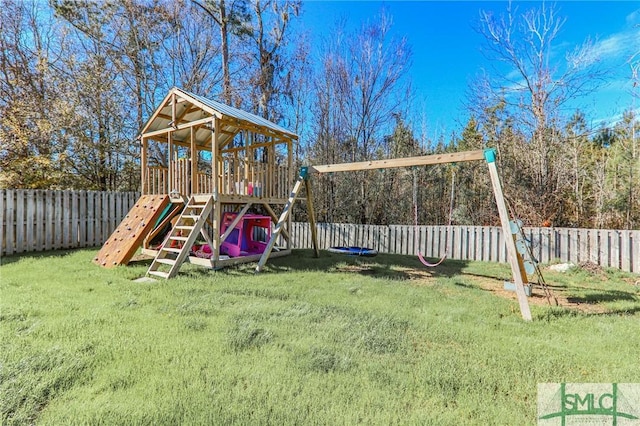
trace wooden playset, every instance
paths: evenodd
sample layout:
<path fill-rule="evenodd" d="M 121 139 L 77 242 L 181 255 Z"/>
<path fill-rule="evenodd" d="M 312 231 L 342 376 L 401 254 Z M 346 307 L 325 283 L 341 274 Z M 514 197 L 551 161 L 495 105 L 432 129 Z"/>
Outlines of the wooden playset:
<path fill-rule="evenodd" d="M 144 253 L 155 257 L 147 274 L 164 278 L 175 276 L 184 260 L 211 268 L 258 260 L 267 243 L 253 240 L 256 227 L 266 230 L 266 239 L 271 233 L 271 220 L 277 220 L 282 205 L 286 204 L 294 179 L 292 164 L 293 145 L 298 139 L 297 135 L 261 117 L 173 87 L 140 132 L 142 197 L 102 248 L 94 261 L 105 267 L 127 264 L 140 245 Z M 283 246 L 274 256 L 290 254 L 288 225 L 280 233 Z M 208 250 L 200 252 L 201 257 L 194 255 L 193 246 L 208 246 Z M 264 213 L 258 219 L 251 210 Z M 163 204 L 156 204 L 159 199 L 165 200 Z M 137 237 L 131 237 L 133 228 Z M 234 212 L 232 217 L 224 212 Z"/>
<path fill-rule="evenodd" d="M 128 263 L 135 251 L 142 245 L 142 252 L 155 257 L 146 274 L 163 278 L 173 278 L 184 261 L 211 268 L 218 268 L 234 264 L 258 261 L 256 272 L 262 270 L 268 258 L 290 254 L 291 209 L 296 200 L 306 200 L 313 245 L 317 256 L 318 250 L 310 177 L 315 174 L 404 167 L 483 160 L 487 163 L 504 234 L 511 235 L 510 220 L 501 187 L 493 149 L 394 159 L 303 167 L 294 182 L 292 152 L 297 135 L 256 115 L 174 88 L 168 94 L 140 132 L 142 197 L 98 253 L 95 262 L 106 267 Z M 517 251 L 515 239 L 505 238 L 515 288 L 523 318 L 532 319 L 524 287 L 528 285 L 523 256 Z M 257 214 L 250 209 L 259 210 L 265 214 Z M 300 197 L 303 187 L 307 196 Z"/>

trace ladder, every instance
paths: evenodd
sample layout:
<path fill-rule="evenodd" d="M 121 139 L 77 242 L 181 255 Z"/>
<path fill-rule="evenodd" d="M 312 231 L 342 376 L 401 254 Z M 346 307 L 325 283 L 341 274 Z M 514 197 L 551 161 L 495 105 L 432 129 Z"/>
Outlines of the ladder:
<path fill-rule="evenodd" d="M 168 236 L 164 241 L 155 258 L 152 262 L 147 272 L 147 276 L 151 275 L 167 279 L 174 277 L 178 272 L 182 264 L 187 258 L 194 243 L 198 235 L 203 231 L 203 227 L 213 208 L 214 203 L 213 199 L 213 195 L 192 195 L 185 206 L 175 225 Z"/>
<path fill-rule="evenodd" d="M 538 278 L 538 284 L 543 290 L 549 305 L 552 305 L 552 298 L 557 307 L 558 301 L 549 288 L 545 280 L 539 267 L 539 262 L 534 256 L 532 251 L 531 242 L 526 239 L 523 232 L 523 222 L 519 219 L 512 219 L 509 223 L 512 234 L 515 242 L 516 249 L 521 267 L 527 275 L 531 275 L 536 274 Z"/>

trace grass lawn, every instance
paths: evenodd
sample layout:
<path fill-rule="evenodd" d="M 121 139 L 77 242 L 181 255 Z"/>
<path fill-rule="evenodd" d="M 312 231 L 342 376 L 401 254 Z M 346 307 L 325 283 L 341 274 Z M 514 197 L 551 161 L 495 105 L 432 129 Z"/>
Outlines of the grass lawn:
<path fill-rule="evenodd" d="M 263 274 L 253 275 L 253 265 L 213 272 L 186 265 L 174 280 L 143 283 L 131 281 L 145 274 L 148 261 L 109 270 L 91 264 L 95 249 L 3 258 L 0 270 L 0 407 L 3 424 L 360 424 L 490 424 L 523 425 L 536 423 L 536 384 L 544 382 L 640 382 L 640 292 L 639 277 L 613 271 L 574 270 L 566 273 L 544 274 L 562 307 L 549 307 L 541 295 L 531 298 L 534 322 L 523 322 L 514 295 L 499 290 L 511 274 L 507 265 L 447 260 L 440 268 L 427 270 L 413 257 L 384 255 L 369 259 L 346 258 L 324 252 L 318 260 L 306 249 L 270 262 Z"/>

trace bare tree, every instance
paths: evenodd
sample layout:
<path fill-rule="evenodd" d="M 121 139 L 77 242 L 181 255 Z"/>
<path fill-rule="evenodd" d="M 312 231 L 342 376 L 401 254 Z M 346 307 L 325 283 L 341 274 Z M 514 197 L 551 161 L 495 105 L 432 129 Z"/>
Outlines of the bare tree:
<path fill-rule="evenodd" d="M 316 82 L 318 105 L 315 114 L 317 149 L 315 155 L 329 162 L 360 161 L 370 159 L 383 153 L 384 136 L 392 133 L 396 118 L 394 114 L 403 112 L 410 91 L 406 74 L 410 64 L 411 52 L 406 39 L 395 39 L 390 36 L 391 18 L 383 13 L 375 22 L 365 24 L 353 34 L 345 34 L 343 24 L 333 31 L 332 38 L 323 45 L 322 59 L 323 68 Z M 376 191 L 370 191 L 371 176 L 365 173 L 357 173 L 344 179 L 328 178 L 330 200 L 338 200 L 345 204 L 342 208 L 332 205 L 331 211 L 342 211 L 343 217 L 362 223 L 369 223 L 373 217 L 371 206 L 375 204 Z"/>
<path fill-rule="evenodd" d="M 562 140 L 558 127 L 563 120 L 562 112 L 568 101 L 590 93 L 604 82 L 605 72 L 594 52 L 593 42 L 589 40 L 566 54 L 563 60 L 557 56 L 556 49 L 562 27 L 565 22 L 554 7 L 543 2 L 541 6 L 521 13 L 510 2 L 504 15 L 497 15 L 488 11 L 481 11 L 479 32 L 485 37 L 484 54 L 496 64 L 491 73 L 484 76 L 481 80 L 476 94 L 483 90 L 482 97 L 490 104 L 504 103 L 515 120 L 514 125 L 530 139 L 530 144 L 518 158 L 531 175 L 531 208 L 539 213 L 541 220 L 556 213 L 559 194 L 558 173 L 563 173 L 560 144 Z M 479 103 L 485 109 L 488 103 Z"/>
<path fill-rule="evenodd" d="M 192 2 L 208 15 L 215 23 L 218 27 L 220 32 L 221 52 L 221 61 L 223 77 L 222 90 L 223 101 L 230 105 L 234 103 L 232 97 L 231 69 L 230 44 L 230 35 L 242 36 L 248 34 L 250 17 L 248 11 L 248 1 L 244 0 L 234 0 L 230 1 L 224 0 L 192 0 Z"/>
<path fill-rule="evenodd" d="M 195 12 L 199 10 L 190 3 L 182 2 L 176 2 L 171 9 L 171 14 L 173 23 L 171 36 L 163 44 L 163 53 L 168 60 L 165 72 L 170 76 L 171 86 L 177 86 L 189 91 L 206 96 L 220 91 L 220 85 L 224 78 L 224 67 L 220 66 L 221 49 L 215 28 L 211 26 L 209 16 L 199 13 L 185 13 L 186 11 Z"/>
<path fill-rule="evenodd" d="M 109 62 L 113 63 L 115 70 L 125 85 L 134 104 L 132 108 L 136 111 L 136 131 L 142 127 L 156 102 L 156 95 L 163 96 L 167 89 L 161 64 L 166 61 L 160 58 L 162 44 L 170 37 L 175 19 L 175 15 L 171 9 L 171 2 L 163 0 L 154 0 L 150 2 L 141 2 L 134 0 L 116 0 L 104 3 L 86 2 L 77 2 L 70 0 L 51 0 L 51 5 L 56 14 L 89 40 L 100 42 Z"/>
<path fill-rule="evenodd" d="M 286 49 L 288 44 L 292 18 L 299 16 L 302 5 L 301 0 L 255 0 L 252 5 L 253 16 L 249 37 L 251 44 L 248 48 L 248 58 L 252 74 L 249 81 L 252 89 L 250 95 L 252 100 L 251 105 L 253 111 L 259 115 L 274 121 L 280 121 L 282 114 L 280 107 L 281 96 L 287 96 L 289 89 L 288 84 L 291 79 L 291 75 L 287 68 L 291 64 L 287 57 L 288 53 Z"/>

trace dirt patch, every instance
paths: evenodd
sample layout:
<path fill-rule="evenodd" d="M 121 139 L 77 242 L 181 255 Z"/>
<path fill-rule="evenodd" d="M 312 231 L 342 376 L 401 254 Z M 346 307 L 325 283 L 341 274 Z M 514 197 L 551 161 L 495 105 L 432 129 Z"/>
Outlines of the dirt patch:
<path fill-rule="evenodd" d="M 607 312 L 607 308 L 599 304 L 577 301 L 573 298 L 567 296 L 564 289 L 547 285 L 551 297 L 547 297 L 543 287 L 540 285 L 533 283 L 532 294 L 528 299 L 530 304 L 536 305 L 557 306 L 586 313 L 603 313 Z M 518 300 L 515 291 L 504 290 L 504 282 L 496 279 L 479 277 L 475 276 L 470 278 L 475 284 L 484 289 L 490 291 L 497 296 L 514 300 Z"/>
<path fill-rule="evenodd" d="M 606 313 L 608 309 L 603 306 L 596 303 L 592 303 L 577 301 L 573 298 L 567 296 L 565 289 L 547 285 L 551 297 L 547 297 L 545 292 L 541 285 L 533 283 L 532 295 L 528 299 L 530 304 L 544 306 L 557 306 L 586 313 Z M 475 275 L 464 275 L 469 287 L 473 286 L 490 292 L 496 296 L 517 301 L 517 296 L 515 291 L 504 290 L 504 280 L 491 277 L 486 277 Z M 404 273 L 412 279 L 412 284 L 418 286 L 430 286 L 435 284 L 436 279 L 429 271 L 421 270 L 408 270 Z"/>
<path fill-rule="evenodd" d="M 420 285 L 430 284 L 434 284 L 433 276 L 429 271 L 410 268 L 391 268 L 377 264 L 366 264 L 350 264 L 337 266 L 335 270 L 338 272 L 356 273 L 367 276 L 400 280 L 410 280 L 413 284 L 420 283 Z"/>
<path fill-rule="evenodd" d="M 601 266 L 589 261 L 588 262 L 584 262 L 579 264 L 579 267 L 583 270 L 588 272 L 592 274 L 601 274 L 605 272 Z"/>

